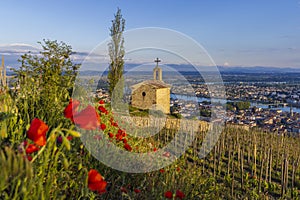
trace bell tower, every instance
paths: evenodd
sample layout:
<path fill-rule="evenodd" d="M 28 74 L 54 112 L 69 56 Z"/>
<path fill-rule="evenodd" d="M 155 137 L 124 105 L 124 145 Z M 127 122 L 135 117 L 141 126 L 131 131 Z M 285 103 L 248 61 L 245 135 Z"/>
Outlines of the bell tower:
<path fill-rule="evenodd" d="M 162 61 L 158 59 L 160 58 L 155 58 L 157 59 L 153 61 L 157 63 L 155 68 L 153 70 L 153 79 L 156 80 L 162 81 L 162 70 L 158 65 L 159 61 L 160 62 Z"/>

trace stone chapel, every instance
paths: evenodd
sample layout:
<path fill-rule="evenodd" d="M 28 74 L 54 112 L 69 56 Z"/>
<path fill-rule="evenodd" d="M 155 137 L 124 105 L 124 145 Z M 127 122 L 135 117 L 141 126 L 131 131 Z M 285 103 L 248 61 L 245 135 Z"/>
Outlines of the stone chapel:
<path fill-rule="evenodd" d="M 152 109 L 161 110 L 163 113 L 168 114 L 170 113 L 170 85 L 166 84 L 162 79 L 162 69 L 157 65 L 160 61 L 158 58 L 154 61 L 157 63 L 155 68 L 153 70 L 153 80 L 147 80 L 140 83 L 136 84 L 131 87 L 132 91 L 132 98 L 131 102 L 132 106 L 141 109 Z"/>

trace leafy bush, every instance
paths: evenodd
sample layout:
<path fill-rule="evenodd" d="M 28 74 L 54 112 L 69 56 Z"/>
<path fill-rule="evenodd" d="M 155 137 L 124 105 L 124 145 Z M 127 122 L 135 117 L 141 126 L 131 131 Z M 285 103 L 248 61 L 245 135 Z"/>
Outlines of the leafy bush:
<path fill-rule="evenodd" d="M 43 50 L 37 55 L 30 52 L 21 56 L 21 67 L 14 70 L 15 74 L 15 90 L 10 91 L 11 97 L 14 101 L 12 106 L 15 106 L 17 121 L 21 121 L 24 125 L 29 124 L 33 118 L 37 117 L 46 121 L 51 126 L 56 126 L 60 123 L 68 124 L 64 118 L 62 112 L 65 106 L 69 100 L 72 94 L 72 90 L 79 65 L 72 62 L 71 57 L 73 53 L 70 46 L 62 42 L 58 43 L 57 41 L 44 40 L 43 43 L 39 42 Z"/>

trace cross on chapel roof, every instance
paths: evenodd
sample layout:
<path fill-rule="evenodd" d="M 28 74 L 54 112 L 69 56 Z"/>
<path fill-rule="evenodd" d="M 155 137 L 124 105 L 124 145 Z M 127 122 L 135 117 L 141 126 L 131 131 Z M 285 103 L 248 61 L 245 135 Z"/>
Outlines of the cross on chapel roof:
<path fill-rule="evenodd" d="M 158 63 L 162 61 L 158 58 L 155 58 L 157 59 L 153 61 L 157 63 L 156 67 L 157 66 L 158 68 Z"/>

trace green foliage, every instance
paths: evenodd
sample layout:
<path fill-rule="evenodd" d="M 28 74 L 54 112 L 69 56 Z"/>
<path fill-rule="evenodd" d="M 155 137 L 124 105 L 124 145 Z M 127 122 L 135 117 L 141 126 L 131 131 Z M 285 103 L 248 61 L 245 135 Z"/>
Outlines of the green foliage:
<path fill-rule="evenodd" d="M 118 9 L 116 14 L 114 20 L 112 20 L 112 26 L 110 30 L 111 41 L 108 46 L 109 49 L 110 63 L 108 75 L 109 89 L 109 93 L 111 96 L 114 92 L 115 94 L 115 99 L 121 99 L 123 96 L 124 81 L 122 77 L 123 76 L 124 64 L 124 59 L 123 59 L 125 54 L 123 33 L 125 28 L 125 19 L 123 19 L 120 8 Z"/>
<path fill-rule="evenodd" d="M 238 101 L 236 105 L 238 110 L 243 110 L 251 108 L 250 107 L 250 102 L 244 101 L 246 102 L 239 101 L 239 103 Z"/>
<path fill-rule="evenodd" d="M 71 47 L 63 42 L 45 40 L 41 43 L 42 50 L 38 56 L 29 52 L 29 53 L 21 56 L 21 66 L 19 69 L 15 69 L 16 77 L 16 90 L 12 91 L 12 97 L 18 110 L 19 119 L 25 120 L 25 124 L 29 123 L 34 117 L 45 119 L 49 125 L 57 125 L 58 121 L 53 124 L 48 119 L 56 119 L 57 121 L 64 120 L 62 113 L 65 104 L 69 99 L 72 94 L 72 89 L 79 65 L 73 63 L 70 56 L 73 54 Z"/>
<path fill-rule="evenodd" d="M 132 106 L 129 106 L 129 114 L 132 116 L 147 117 L 149 116 L 149 109 L 144 110 L 136 108 Z"/>
<path fill-rule="evenodd" d="M 234 111 L 236 110 L 235 106 L 231 103 L 227 102 L 226 107 L 227 110 Z"/>
<path fill-rule="evenodd" d="M 47 140 L 47 144 L 36 154 L 32 161 L 34 165 L 35 175 L 36 182 L 42 183 L 39 190 L 43 190 L 43 197 L 46 199 L 73 199 L 78 197 L 81 193 L 85 193 L 86 184 L 85 182 L 87 174 L 87 169 L 83 168 L 77 169 L 81 161 L 75 159 L 77 155 L 79 149 L 79 145 L 75 148 L 76 141 L 70 141 L 66 139 L 72 132 L 74 137 L 79 135 L 70 130 L 64 129 L 59 126 L 50 132 Z M 57 137 L 62 136 L 62 142 L 61 144 L 57 142 Z"/>
<path fill-rule="evenodd" d="M 83 167 L 79 168 L 81 160 L 76 158 L 79 148 L 72 149 L 76 143 L 76 141 L 71 142 L 67 140 L 66 143 L 66 137 L 70 135 L 78 137 L 79 134 L 71 130 L 63 129 L 58 127 L 50 131 L 46 146 L 42 147 L 29 163 L 26 157 L 25 150 L 22 144 L 19 145 L 17 154 L 12 148 L 4 147 L 0 152 L 0 178 L 0 199 L 72 199 L 76 199 L 81 195 L 88 196 L 86 186 L 87 169 Z M 57 143 L 56 139 L 59 135 L 64 138 L 62 144 Z"/>
<path fill-rule="evenodd" d="M 237 110 L 242 110 L 249 109 L 251 105 L 250 102 L 246 101 L 239 101 L 237 102 L 227 102 L 226 106 L 228 110 L 234 111 Z"/>
<path fill-rule="evenodd" d="M 173 113 L 169 116 L 179 119 L 182 119 L 182 115 L 179 113 Z"/>
<path fill-rule="evenodd" d="M 207 109 L 201 109 L 200 111 L 200 115 L 206 117 L 211 117 L 211 110 Z"/>
<path fill-rule="evenodd" d="M 0 183 L 0 199 L 22 199 L 27 196 L 33 186 L 27 184 L 32 183 L 33 171 L 31 164 L 21 155 L 15 153 L 12 149 L 8 147 L 4 147 L 0 152 L 0 178 L 1 176 Z"/>
<path fill-rule="evenodd" d="M 23 138 L 23 129 L 25 128 L 26 124 L 24 124 L 24 120 L 22 118 L 18 118 L 19 112 L 16 105 L 17 101 L 14 99 L 6 92 L 7 93 L 2 93 L 0 96 L 0 109 L 1 113 L 0 128 L 0 145 L 5 143 L 9 144 L 10 143 L 16 143 L 20 142 Z M 27 115 L 24 113 L 22 113 L 22 117 L 23 116 Z"/>

